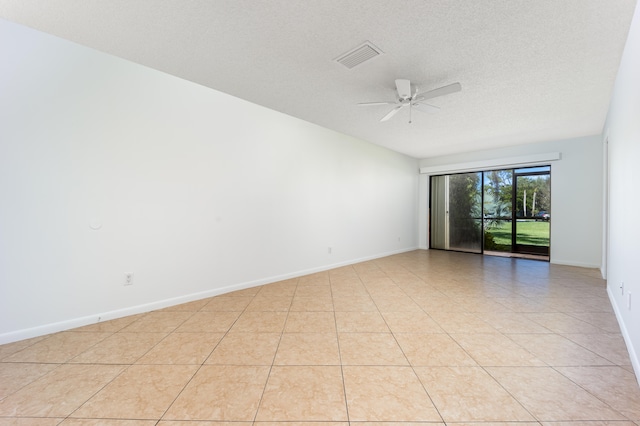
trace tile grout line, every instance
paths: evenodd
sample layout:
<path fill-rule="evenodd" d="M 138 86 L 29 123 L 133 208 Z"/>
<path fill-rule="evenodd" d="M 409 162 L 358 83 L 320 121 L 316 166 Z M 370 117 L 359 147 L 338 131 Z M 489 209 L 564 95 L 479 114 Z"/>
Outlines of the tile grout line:
<path fill-rule="evenodd" d="M 637 419 L 632 419 L 618 410 L 614 407 L 598 396 L 590 391 L 582 385 L 578 383 L 574 380 L 566 375 L 556 368 L 562 366 L 551 366 L 550 368 L 570 381 L 601 402 L 611 409 L 614 412 L 619 414 L 630 421 L 633 421 Z M 588 366 L 594 368 L 619 368 L 621 367 L 613 365 L 609 366 L 602 366 L 599 365 L 595 366 Z M 578 366 L 581 367 L 588 367 L 586 366 Z M 614 419 L 610 421 L 615 421 Z"/>
<path fill-rule="evenodd" d="M 162 413 L 156 423 L 156 425 L 160 423 L 178 399 L 184 392 L 196 376 L 202 369 L 212 354 L 232 328 L 240 317 L 246 310 L 248 306 L 248 303 L 247 305 L 240 315 L 236 318 L 228 328 L 226 332 L 222 333 L 223 335 L 220 339 L 214 346 L 209 353 L 198 366 L 191 377 L 186 382 L 167 407 Z M 201 312 L 206 312 L 202 310 L 209 302 L 205 304 L 196 311 L 187 319 L 180 324 L 182 325 L 189 319 L 195 316 L 196 313 Z M 178 327 L 170 334 L 173 334 Z M 252 300 L 256 296 L 252 296 Z"/>
<path fill-rule="evenodd" d="M 343 392 L 345 400 L 345 404 L 346 420 L 350 424 L 351 420 L 350 419 L 348 399 L 345 379 L 344 370 L 344 366 L 342 358 L 342 354 L 338 329 L 338 324 L 335 307 L 334 300 L 333 288 L 333 284 L 331 280 L 331 274 L 329 274 L 330 290 L 332 303 L 334 322 L 339 360 L 342 383 Z M 362 281 L 359 279 L 360 283 Z"/>
<path fill-rule="evenodd" d="M 383 315 L 383 319 L 387 325 L 396 343 L 402 352 L 407 362 L 413 373 L 417 379 L 432 405 L 438 414 L 442 422 L 446 425 L 446 423 L 441 411 L 435 403 L 432 396 L 428 391 L 425 385 L 416 371 L 414 366 L 409 360 L 404 350 L 397 339 L 396 335 L 388 324 L 386 320 Z M 411 296 L 403 289 L 401 289 L 411 300 L 415 302 Z M 431 318 L 431 316 L 419 305 L 420 310 L 425 313 Z M 391 278 L 392 282 L 393 280 L 396 285 L 398 284 Z M 443 329 L 443 331 L 447 331 Z"/>
<path fill-rule="evenodd" d="M 252 424 L 256 423 L 259 412 L 261 408 L 262 403 L 273 369 L 280 345 L 285 332 L 286 327 L 293 302 L 293 300 L 297 291 L 299 283 L 299 278 L 296 278 L 295 289 L 289 305 L 283 326 L 273 356 L 262 391 L 261 395 L 258 401 L 255 413 L 253 417 Z"/>

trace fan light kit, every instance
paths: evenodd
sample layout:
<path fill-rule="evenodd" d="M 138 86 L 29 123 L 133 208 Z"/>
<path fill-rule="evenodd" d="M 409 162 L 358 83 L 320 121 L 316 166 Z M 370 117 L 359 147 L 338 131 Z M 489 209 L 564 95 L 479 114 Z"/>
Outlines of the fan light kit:
<path fill-rule="evenodd" d="M 397 101 L 387 101 L 360 103 L 357 105 L 362 106 L 395 105 L 380 121 L 383 122 L 388 120 L 395 115 L 402 109 L 408 107 L 409 109 L 409 123 L 411 123 L 411 113 L 413 109 L 423 112 L 432 113 L 438 112 L 440 108 L 436 106 L 425 103 L 426 100 L 442 96 L 461 91 L 462 87 L 458 82 L 425 92 L 419 93 L 417 86 L 412 93 L 410 80 L 404 79 L 396 79 L 395 81 L 397 92 Z"/>

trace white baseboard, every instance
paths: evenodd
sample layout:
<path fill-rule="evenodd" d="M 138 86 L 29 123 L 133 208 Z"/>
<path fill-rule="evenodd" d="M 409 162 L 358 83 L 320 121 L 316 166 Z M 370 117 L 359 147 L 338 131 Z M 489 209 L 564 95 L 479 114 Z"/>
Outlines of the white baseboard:
<path fill-rule="evenodd" d="M 177 297 L 95 314 L 69 319 L 62 321 L 0 334 L 0 344 L 5 344 L 67 330 L 101 322 L 152 311 L 180 304 L 228 293 L 235 291 L 320 272 L 367 261 L 416 250 L 417 246 L 335 263 L 265 278 L 248 282 L 240 283 L 217 288 L 203 292 L 195 293 Z"/>
<path fill-rule="evenodd" d="M 607 285 L 607 292 L 611 304 L 615 313 L 620 329 L 628 350 L 630 358 L 636 377 L 636 379 L 640 386 L 640 361 L 632 340 L 628 332 L 625 324 L 622 319 L 622 316 L 619 311 L 618 306 L 615 302 L 615 298 L 611 292 L 611 287 Z"/>
<path fill-rule="evenodd" d="M 551 258 L 550 263 L 553 264 L 568 266 L 573 266 L 586 268 L 593 269 L 600 269 L 601 267 L 600 263 L 596 264 L 595 264 L 580 262 L 561 260 Z"/>

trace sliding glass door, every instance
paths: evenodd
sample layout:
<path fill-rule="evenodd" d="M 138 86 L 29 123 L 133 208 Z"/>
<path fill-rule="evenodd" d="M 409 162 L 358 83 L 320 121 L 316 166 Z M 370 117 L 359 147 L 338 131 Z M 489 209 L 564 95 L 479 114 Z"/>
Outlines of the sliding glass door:
<path fill-rule="evenodd" d="M 512 252 L 513 246 L 513 170 L 495 170 L 484 172 L 484 201 L 483 205 L 484 213 L 484 251 L 508 253 Z"/>
<path fill-rule="evenodd" d="M 494 254 L 509 253 L 517 253 L 548 256 L 550 244 L 550 166 L 528 168 L 495 170 L 437 176 L 431 176 L 430 197 L 430 248 Z"/>
<path fill-rule="evenodd" d="M 515 181 L 514 194 L 515 192 L 514 251 L 520 253 L 549 255 L 551 206 L 550 205 L 550 171 L 548 167 L 537 167 L 539 168 L 518 169 L 514 171 Z"/>

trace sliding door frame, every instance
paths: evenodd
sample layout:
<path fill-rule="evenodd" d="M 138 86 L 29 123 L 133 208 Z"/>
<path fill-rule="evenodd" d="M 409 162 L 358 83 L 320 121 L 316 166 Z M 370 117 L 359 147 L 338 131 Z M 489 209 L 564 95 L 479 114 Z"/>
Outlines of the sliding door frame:
<path fill-rule="evenodd" d="M 533 165 L 469 171 L 461 171 L 456 173 L 438 174 L 429 175 L 428 216 L 427 224 L 428 236 L 428 248 L 433 249 L 432 232 L 433 219 L 432 202 L 434 194 L 433 177 L 444 177 L 444 202 L 445 206 L 444 217 L 444 233 L 445 237 L 444 250 L 471 252 L 478 253 L 472 250 L 450 249 L 450 231 L 449 227 L 450 203 L 449 181 L 451 176 L 472 173 L 480 173 L 480 206 L 481 210 L 479 218 L 470 218 L 480 220 L 480 254 L 485 254 L 486 213 L 485 215 L 485 173 L 495 170 L 511 170 L 511 226 L 512 230 L 511 235 L 510 254 L 526 254 L 546 256 L 550 259 L 550 253 L 551 235 L 549 235 L 549 242 L 545 249 L 539 250 L 533 246 L 523 251 L 518 241 L 518 219 L 535 219 L 534 212 L 529 216 L 518 217 L 517 208 L 518 176 L 543 176 L 548 175 L 551 179 L 551 164 L 537 164 Z M 544 170 L 525 172 L 516 172 L 536 167 L 548 167 L 548 170 Z M 549 203 L 551 200 L 551 184 L 549 179 Z M 434 249 L 443 249 L 439 247 Z"/>
<path fill-rule="evenodd" d="M 516 170 L 521 170 L 531 168 L 529 167 L 521 167 L 513 170 L 512 199 L 512 248 L 511 253 L 518 253 L 545 256 L 550 256 L 551 246 L 551 235 L 549 235 L 549 244 L 545 250 L 539 250 L 533 247 L 537 246 L 527 246 L 517 243 L 517 219 L 535 219 L 535 215 L 519 217 L 517 214 L 516 199 L 518 188 L 518 177 L 523 176 L 541 176 L 548 175 L 551 181 L 551 167 L 549 166 L 549 171 L 528 172 L 516 173 Z M 549 180 L 549 199 L 551 196 L 551 183 Z"/>

